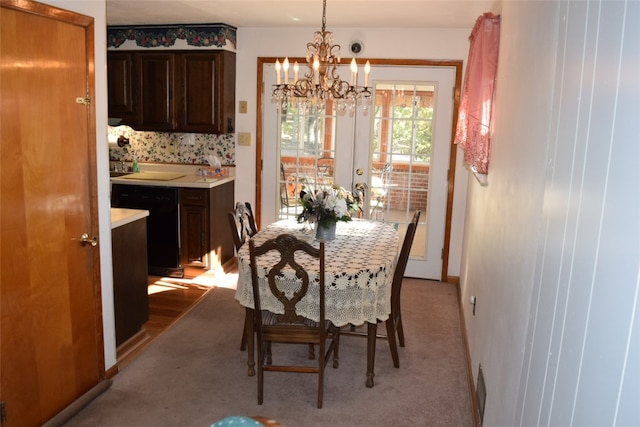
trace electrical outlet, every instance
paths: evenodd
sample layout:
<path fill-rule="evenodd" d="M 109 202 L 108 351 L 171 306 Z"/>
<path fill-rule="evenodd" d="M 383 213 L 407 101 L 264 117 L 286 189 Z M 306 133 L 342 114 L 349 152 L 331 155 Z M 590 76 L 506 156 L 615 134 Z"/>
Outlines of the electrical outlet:
<path fill-rule="evenodd" d="M 238 133 L 238 145 L 243 146 L 250 146 L 251 144 L 251 133 L 247 132 L 242 132 Z"/>
<path fill-rule="evenodd" d="M 242 114 L 246 114 L 247 112 L 247 101 L 239 101 L 239 113 Z"/>

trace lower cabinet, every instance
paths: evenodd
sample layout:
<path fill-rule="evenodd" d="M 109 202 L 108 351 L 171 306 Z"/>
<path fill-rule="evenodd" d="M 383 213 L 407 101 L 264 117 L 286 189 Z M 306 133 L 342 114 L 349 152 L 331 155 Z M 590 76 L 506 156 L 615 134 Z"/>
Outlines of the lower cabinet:
<path fill-rule="evenodd" d="M 210 269 L 221 266 L 234 256 L 234 242 L 228 225 L 227 212 L 233 211 L 234 189 L 233 181 L 209 189 L 193 188 L 180 188 L 180 219 L 181 263 L 182 267 L 192 267 Z"/>
<path fill-rule="evenodd" d="M 146 219 L 140 219 L 128 224 L 112 229 L 112 247 L 113 269 L 116 346 L 119 346 L 134 336 L 142 330 L 144 324 L 149 318 L 147 263 L 147 234 Z"/>

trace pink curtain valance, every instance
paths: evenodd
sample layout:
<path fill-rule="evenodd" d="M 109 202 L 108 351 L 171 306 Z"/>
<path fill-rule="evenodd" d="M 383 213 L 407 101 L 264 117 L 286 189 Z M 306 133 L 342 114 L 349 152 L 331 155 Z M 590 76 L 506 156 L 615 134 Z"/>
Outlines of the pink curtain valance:
<path fill-rule="evenodd" d="M 492 126 L 492 111 L 497 70 L 499 49 L 500 27 L 500 17 L 490 13 L 485 13 L 478 18 L 470 35 L 470 47 L 463 88 L 456 131 L 455 142 L 461 146 L 464 152 L 464 163 L 476 173 L 487 174 L 488 170 L 491 132 Z"/>

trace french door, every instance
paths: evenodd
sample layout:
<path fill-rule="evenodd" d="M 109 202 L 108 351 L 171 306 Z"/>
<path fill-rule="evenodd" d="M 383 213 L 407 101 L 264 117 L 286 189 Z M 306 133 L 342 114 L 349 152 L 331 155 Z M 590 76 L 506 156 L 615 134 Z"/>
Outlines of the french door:
<path fill-rule="evenodd" d="M 359 105 L 354 112 L 336 113 L 329 104 L 324 110 L 300 111 L 294 104 L 284 108 L 271 102 L 268 91 L 275 82 L 275 72 L 272 64 L 264 64 L 265 95 L 263 101 L 263 124 L 264 130 L 261 222 L 267 224 L 281 218 L 296 216 L 300 209 L 297 195 L 302 187 L 328 185 L 335 183 L 353 191 L 363 188 L 362 217 L 386 222 L 398 229 L 403 239 L 408 223 L 416 210 L 422 212 L 405 275 L 413 277 L 441 280 L 448 189 L 447 185 L 453 113 L 453 95 L 456 71 L 455 67 L 433 66 L 373 66 L 371 72 L 374 95 L 369 103 Z"/>

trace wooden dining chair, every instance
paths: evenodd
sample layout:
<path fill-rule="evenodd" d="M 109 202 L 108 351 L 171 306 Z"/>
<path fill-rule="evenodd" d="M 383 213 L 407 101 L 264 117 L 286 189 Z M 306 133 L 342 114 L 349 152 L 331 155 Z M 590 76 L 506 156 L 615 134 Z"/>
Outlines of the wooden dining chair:
<path fill-rule="evenodd" d="M 391 290 L 391 312 L 388 318 L 385 322 L 386 330 L 386 335 L 377 335 L 377 338 L 385 338 L 388 340 L 394 366 L 399 369 L 399 356 L 397 346 L 405 347 L 405 340 L 402 322 L 401 305 L 401 290 L 405 271 L 421 213 L 418 209 L 414 214 L 407 228 L 402 247 L 395 267 Z M 351 326 L 349 331 L 342 332 L 345 335 L 368 336 L 366 332 L 356 330 L 355 326 Z"/>
<path fill-rule="evenodd" d="M 324 375 L 325 367 L 333 354 L 333 367 L 337 368 L 339 364 L 339 346 L 340 330 L 325 318 L 325 277 L 324 272 L 325 250 L 324 242 L 320 242 L 319 250 L 290 234 L 282 234 L 257 246 L 253 240 L 249 240 L 250 259 L 254 304 L 254 329 L 257 339 L 258 404 L 263 404 L 264 372 L 269 371 L 312 373 L 318 374 L 317 408 L 321 408 L 323 401 Z M 272 364 L 272 343 L 317 345 L 319 349 L 316 365 L 289 362 L 284 364 Z M 280 260 L 266 272 L 269 287 L 261 287 L 258 274 L 259 258 L 274 250 L 279 252 Z M 311 299 L 317 296 L 318 312 L 318 321 L 314 321 L 298 314 L 298 305 L 308 294 Z M 317 280 L 311 281 L 308 273 L 295 257 L 311 256 L 319 266 Z M 269 296 L 277 299 L 284 309 L 284 313 L 275 313 L 262 309 L 261 299 Z"/>
<path fill-rule="evenodd" d="M 245 242 L 248 239 L 257 233 L 257 229 L 251 205 L 249 202 L 242 203 L 237 201 L 234 211 L 228 212 L 229 221 L 236 251 L 238 251 Z"/>
<path fill-rule="evenodd" d="M 257 229 L 251 205 L 249 202 L 242 203 L 237 201 L 234 211 L 228 212 L 228 217 L 236 251 L 239 251 L 246 241 L 257 233 Z M 245 324 L 243 330 L 240 349 L 242 351 L 246 350 L 247 344 L 247 323 L 251 320 L 245 315 Z"/>
<path fill-rule="evenodd" d="M 398 342 L 401 347 L 405 347 L 404 335 L 402 323 L 401 304 L 401 291 L 404 275 L 410 252 L 415 235 L 421 213 L 418 209 L 414 214 L 411 221 L 408 226 L 394 273 L 392 285 L 391 306 L 391 313 L 386 322 L 387 326 L 387 332 L 390 333 L 390 327 L 394 334 L 397 334 Z M 398 367 L 400 362 L 396 363 L 394 359 L 394 366 Z"/>

